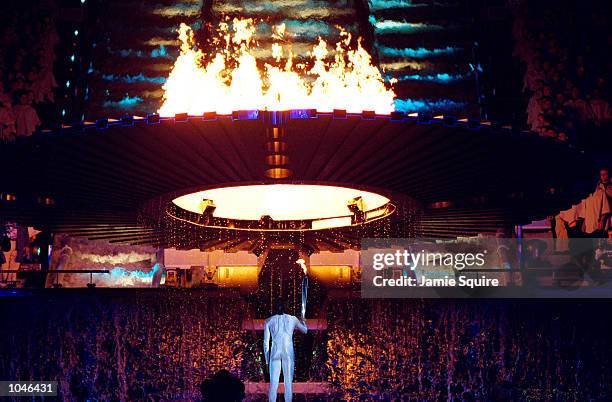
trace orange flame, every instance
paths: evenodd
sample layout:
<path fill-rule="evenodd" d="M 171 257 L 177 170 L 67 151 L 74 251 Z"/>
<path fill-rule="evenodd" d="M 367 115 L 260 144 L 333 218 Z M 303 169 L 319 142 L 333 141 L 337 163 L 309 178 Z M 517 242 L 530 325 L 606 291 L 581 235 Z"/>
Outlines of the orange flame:
<path fill-rule="evenodd" d="M 350 49 L 351 34 L 341 31 L 341 40 L 336 44 L 333 61 L 326 60 L 330 54 L 326 42 L 321 38 L 309 53 L 312 63 L 310 70 L 294 64 L 290 45 L 285 45 L 285 25 L 273 27 L 271 53 L 276 65 L 265 63 L 263 72 L 258 69 L 255 52 L 259 50 L 254 43 L 255 28 L 252 19 L 233 19 L 231 32 L 227 23 L 221 23 L 214 43 L 223 45 L 206 63 L 202 62 L 207 55 L 194 47 L 193 30 L 183 22 L 179 29 L 180 53 L 163 88 L 164 92 L 163 103 L 158 112 L 161 116 L 173 116 L 179 113 L 187 113 L 191 115 L 201 115 L 208 111 L 226 115 L 237 110 L 268 110 L 313 109 L 326 113 L 340 108 L 349 112 L 375 111 L 380 114 L 387 114 L 393 111 L 395 94 L 392 89 L 386 87 L 379 69 L 371 64 L 371 57 L 358 41 L 357 49 Z"/>

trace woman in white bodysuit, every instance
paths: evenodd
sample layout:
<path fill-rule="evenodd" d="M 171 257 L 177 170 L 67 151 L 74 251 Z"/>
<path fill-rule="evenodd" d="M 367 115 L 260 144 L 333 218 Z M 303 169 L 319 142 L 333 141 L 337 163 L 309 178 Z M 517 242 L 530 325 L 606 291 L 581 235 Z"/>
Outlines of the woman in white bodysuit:
<path fill-rule="evenodd" d="M 285 391 L 284 394 L 286 402 L 292 402 L 292 383 L 294 371 L 294 363 L 295 361 L 293 343 L 293 333 L 296 328 L 306 335 L 307 327 L 304 319 L 300 320 L 295 316 L 284 313 L 284 305 L 281 301 L 277 301 L 275 308 L 275 315 L 271 316 L 265 321 L 264 332 L 264 352 L 266 363 L 269 367 L 270 377 L 269 401 L 275 402 L 277 397 L 277 390 L 279 382 L 281 369 L 283 373 Z M 269 346 L 270 340 L 272 341 L 271 350 Z"/>

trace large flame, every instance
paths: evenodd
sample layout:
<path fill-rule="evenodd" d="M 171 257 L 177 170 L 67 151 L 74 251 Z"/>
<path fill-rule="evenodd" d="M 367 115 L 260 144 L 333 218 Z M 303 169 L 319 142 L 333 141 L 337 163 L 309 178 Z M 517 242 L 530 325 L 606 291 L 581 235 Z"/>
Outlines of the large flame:
<path fill-rule="evenodd" d="M 331 53 L 326 42 L 321 38 L 308 54 L 311 59 L 310 67 L 295 63 L 290 44 L 286 43 L 285 25 L 273 27 L 271 51 L 274 65 L 265 63 L 262 71 L 258 68 L 255 53 L 262 53 L 254 41 L 255 28 L 252 19 L 233 19 L 231 29 L 225 21 L 219 25 L 218 35 L 213 42 L 221 49 L 209 55 L 195 48 L 193 33 L 189 26 L 181 24 L 179 29 L 180 53 L 163 88 L 165 92 L 163 103 L 158 112 L 162 116 L 173 116 L 179 113 L 201 115 L 207 112 L 226 114 L 239 110 L 269 110 L 314 109 L 325 113 L 340 109 L 350 112 L 374 111 L 380 114 L 387 114 L 393 111 L 395 94 L 392 89 L 386 87 L 380 71 L 371 63 L 371 57 L 358 40 L 357 49 L 350 49 L 351 35 L 343 31 L 339 32 L 341 39 Z"/>

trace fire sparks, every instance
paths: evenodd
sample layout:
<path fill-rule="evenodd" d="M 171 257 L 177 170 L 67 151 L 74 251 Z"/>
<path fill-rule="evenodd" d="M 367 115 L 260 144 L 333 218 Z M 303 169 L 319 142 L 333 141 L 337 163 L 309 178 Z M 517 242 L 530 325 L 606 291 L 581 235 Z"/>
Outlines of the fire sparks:
<path fill-rule="evenodd" d="M 263 68 L 259 69 L 255 55 L 260 49 L 254 40 L 255 28 L 252 19 L 234 19 L 230 27 L 226 22 L 219 25 L 218 35 L 213 42 L 221 50 L 209 55 L 196 48 L 192 29 L 183 23 L 179 29 L 180 53 L 163 88 L 164 92 L 163 103 L 158 112 L 162 116 L 173 116 L 179 113 L 199 115 L 209 112 L 227 114 L 237 110 L 267 110 L 316 109 L 322 113 L 340 109 L 350 112 L 374 111 L 380 114 L 387 114 L 393 111 L 395 94 L 392 89 L 387 87 L 378 68 L 372 64 L 371 57 L 358 40 L 357 49 L 350 49 L 351 35 L 343 31 L 339 32 L 341 39 L 331 51 L 321 37 L 309 53 L 310 63 L 295 63 L 284 25 L 273 27 L 270 64 L 264 63 Z"/>

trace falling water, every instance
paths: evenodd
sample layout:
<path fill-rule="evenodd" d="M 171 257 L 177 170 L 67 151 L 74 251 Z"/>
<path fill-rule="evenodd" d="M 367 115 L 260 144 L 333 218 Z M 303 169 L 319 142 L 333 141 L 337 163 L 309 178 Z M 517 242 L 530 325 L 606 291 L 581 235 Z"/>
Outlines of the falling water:
<path fill-rule="evenodd" d="M 328 299 L 325 306 L 329 330 L 296 337 L 297 381 L 321 381 L 330 383 L 333 391 L 332 400 L 370 400 L 375 395 L 391 400 L 475 398 L 485 400 L 504 395 L 517 399 L 552 400 L 589 399 L 612 393 L 612 362 L 600 351 L 611 349 L 604 322 L 595 318 L 608 311 L 605 302 L 593 302 L 578 304 L 555 301 L 527 302 L 424 301 L 414 300 L 395 301 L 346 299 Z M 244 381 L 265 381 L 261 359 L 262 333 L 242 329 L 242 320 L 247 318 L 248 302 L 235 292 L 165 290 L 157 289 L 127 290 L 116 289 L 76 290 L 63 289 L 46 291 L 0 303 L 3 324 L 0 330 L 0 378 L 5 379 L 58 380 L 60 396 L 66 400 L 198 400 L 201 381 L 223 367 L 236 374 Z M 262 400 L 260 395 L 249 400 Z"/>

